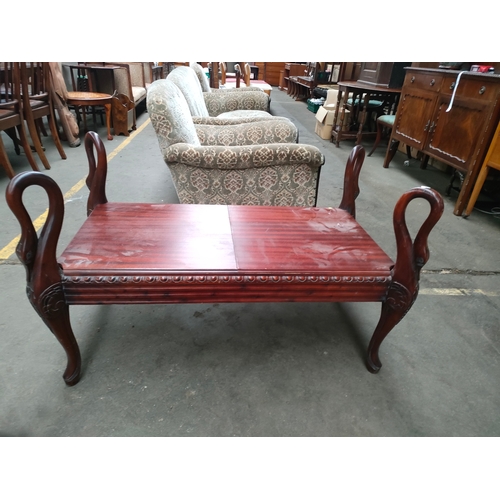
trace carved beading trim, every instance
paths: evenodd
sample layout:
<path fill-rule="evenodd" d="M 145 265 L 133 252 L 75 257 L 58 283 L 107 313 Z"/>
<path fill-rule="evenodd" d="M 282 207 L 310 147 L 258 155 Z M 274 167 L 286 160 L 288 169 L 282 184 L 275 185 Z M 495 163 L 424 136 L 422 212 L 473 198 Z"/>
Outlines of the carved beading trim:
<path fill-rule="evenodd" d="M 373 283 L 382 284 L 391 282 L 391 277 L 358 276 L 306 275 L 289 275 L 181 275 L 151 276 L 93 276 L 79 277 L 65 276 L 62 280 L 62 284 L 71 284 L 96 285 L 100 284 L 135 285 L 159 285 L 170 284 L 174 285 L 205 284 L 216 285 L 221 284 L 226 285 L 231 283 L 238 284 L 272 283 L 281 284 L 324 283 L 367 283 L 365 284 Z"/>

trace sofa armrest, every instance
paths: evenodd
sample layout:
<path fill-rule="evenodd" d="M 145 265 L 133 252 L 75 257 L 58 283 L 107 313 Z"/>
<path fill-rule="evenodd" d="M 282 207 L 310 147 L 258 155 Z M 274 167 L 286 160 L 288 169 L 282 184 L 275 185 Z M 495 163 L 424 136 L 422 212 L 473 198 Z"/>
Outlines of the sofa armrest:
<path fill-rule="evenodd" d="M 296 143 L 298 138 L 298 131 L 296 127 L 290 120 L 277 118 L 270 120 L 266 120 L 222 126 L 202 124 L 195 125 L 196 131 L 201 144 L 206 145 L 240 146 L 244 145 L 261 144 L 286 143 Z"/>
<path fill-rule="evenodd" d="M 207 116 L 209 117 L 193 116 L 192 119 L 194 124 L 197 125 L 220 125 L 218 126 L 234 125 L 246 123 L 251 123 L 277 119 L 278 118 L 282 118 L 283 120 L 287 120 L 292 123 L 288 118 L 282 117 L 277 117 L 269 114 L 268 116 L 247 116 L 243 117 L 237 116 L 229 117 Z"/>
<path fill-rule="evenodd" d="M 307 164 L 310 168 L 318 168 L 322 166 L 325 160 L 324 156 L 317 147 L 304 144 L 263 144 L 228 147 L 219 145 L 215 146 L 195 146 L 183 143 L 179 143 L 166 148 L 164 155 L 165 162 L 170 166 L 176 163 L 204 169 L 220 169 L 225 170 L 236 169 L 265 168 L 270 166 L 299 165 Z"/>
<path fill-rule="evenodd" d="M 239 110 L 251 110 L 268 111 L 269 107 L 269 97 L 265 92 L 257 91 L 249 91 L 247 92 L 209 92 L 203 93 L 207 110 L 208 110 L 209 116 L 216 116 L 222 113 Z"/>

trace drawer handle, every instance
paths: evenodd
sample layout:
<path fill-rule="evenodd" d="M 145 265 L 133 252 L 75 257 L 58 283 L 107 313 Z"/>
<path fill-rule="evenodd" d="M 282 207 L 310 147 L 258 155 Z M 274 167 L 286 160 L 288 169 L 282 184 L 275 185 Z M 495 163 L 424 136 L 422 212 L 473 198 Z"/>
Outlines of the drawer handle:
<path fill-rule="evenodd" d="M 482 86 L 479 91 L 480 96 L 481 95 L 484 94 L 485 90 L 486 92 L 486 87 L 484 86 Z"/>
<path fill-rule="evenodd" d="M 432 79 L 430 83 L 430 86 L 433 86 L 435 83 L 435 79 Z"/>
<path fill-rule="evenodd" d="M 414 83 L 415 79 L 414 75 L 411 79 L 411 83 Z"/>
<path fill-rule="evenodd" d="M 455 86 L 455 82 L 452 82 L 450 86 L 450 90 L 452 90 Z"/>
<path fill-rule="evenodd" d="M 429 119 L 424 128 L 424 131 L 427 131 L 429 128 L 430 123 L 430 119 Z"/>

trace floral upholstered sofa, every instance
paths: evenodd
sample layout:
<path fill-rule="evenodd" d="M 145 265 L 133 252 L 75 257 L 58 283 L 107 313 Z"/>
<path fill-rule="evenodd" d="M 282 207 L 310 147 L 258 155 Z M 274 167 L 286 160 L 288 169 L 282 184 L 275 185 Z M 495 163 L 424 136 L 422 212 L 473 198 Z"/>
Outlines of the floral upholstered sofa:
<path fill-rule="evenodd" d="M 318 148 L 309 145 L 286 142 L 288 138 L 284 132 L 286 119 L 234 124 L 222 127 L 210 125 L 205 125 L 197 130 L 193 122 L 189 106 L 182 92 L 172 81 L 166 79 L 153 82 L 147 90 L 147 108 L 165 161 L 170 170 L 180 203 L 210 204 L 315 206 L 320 170 L 325 158 Z"/>
<path fill-rule="evenodd" d="M 171 81 L 177 85 L 188 102 L 189 108 L 193 117 L 244 118 L 250 118 L 271 119 L 274 117 L 268 112 L 269 106 L 269 97 L 266 93 L 259 90 L 240 91 L 240 89 L 235 89 L 234 91 L 204 92 L 199 79 L 194 69 L 186 66 L 180 66 L 171 71 L 167 77 L 167 80 Z"/>

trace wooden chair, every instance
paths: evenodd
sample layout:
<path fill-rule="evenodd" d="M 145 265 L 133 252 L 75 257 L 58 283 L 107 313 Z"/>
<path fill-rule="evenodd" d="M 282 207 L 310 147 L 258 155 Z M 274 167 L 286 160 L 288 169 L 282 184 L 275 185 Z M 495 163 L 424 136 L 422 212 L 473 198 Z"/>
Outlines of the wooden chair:
<path fill-rule="evenodd" d="M 62 159 L 66 159 L 67 157 L 60 140 L 56 120 L 51 91 L 48 62 L 20 62 L 20 68 L 21 82 L 22 104 L 23 113 L 36 151 L 46 169 L 51 169 L 50 164 L 46 156 L 41 140 L 40 130 L 44 130 L 42 119 L 47 117 L 52 139 Z"/>
<path fill-rule="evenodd" d="M 392 130 L 395 122 L 396 115 L 387 115 L 383 114 L 377 118 L 377 133 L 376 137 L 375 142 L 372 149 L 367 156 L 370 156 L 374 153 L 378 146 L 383 136 L 385 130 Z M 408 160 L 412 159 L 410 146 L 407 145 L 406 148 Z M 391 142 L 389 138 L 388 148 L 392 147 L 391 146 Z"/>
<path fill-rule="evenodd" d="M 25 154 L 33 170 L 40 171 L 28 141 L 21 102 L 20 87 L 20 74 L 19 63 L 15 62 L 5 62 L 0 64 L 0 131 L 5 131 L 14 142 L 15 151 L 19 156 L 20 152 L 19 145 L 23 148 Z M 0 134 L 0 163 L 9 177 L 10 178 L 14 177 L 15 173 L 9 159 Z M 19 139 L 16 134 L 16 129 L 19 135 Z"/>

